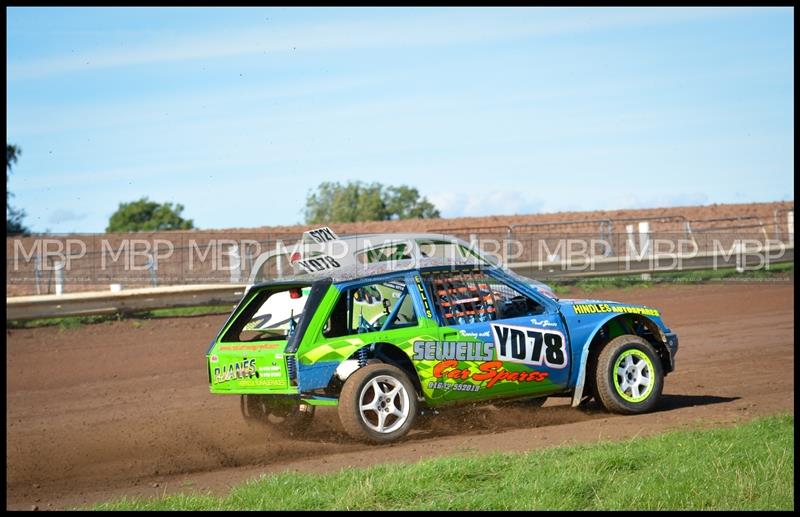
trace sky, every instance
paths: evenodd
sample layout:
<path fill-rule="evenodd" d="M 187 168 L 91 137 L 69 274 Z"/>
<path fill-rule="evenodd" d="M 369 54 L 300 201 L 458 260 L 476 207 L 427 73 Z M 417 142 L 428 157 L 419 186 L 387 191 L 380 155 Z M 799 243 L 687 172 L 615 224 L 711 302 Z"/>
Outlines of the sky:
<path fill-rule="evenodd" d="M 12 205 L 26 210 L 25 224 L 35 232 L 103 232 L 118 204 L 142 198 L 185 205 L 183 215 L 203 229 L 282 225 L 302 222 L 307 193 L 324 181 L 360 181 L 413 186 L 449 217 L 794 200 L 793 8 L 7 8 L 7 141 L 23 149 L 8 183 Z"/>

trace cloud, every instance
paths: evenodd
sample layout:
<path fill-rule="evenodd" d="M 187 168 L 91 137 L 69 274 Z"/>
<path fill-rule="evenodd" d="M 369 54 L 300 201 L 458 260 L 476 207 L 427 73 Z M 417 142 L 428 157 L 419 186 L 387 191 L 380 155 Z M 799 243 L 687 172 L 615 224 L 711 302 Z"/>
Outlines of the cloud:
<path fill-rule="evenodd" d="M 494 191 L 462 193 L 448 192 L 436 192 L 426 197 L 439 209 L 443 217 L 463 217 L 497 215 L 508 215 L 536 213 L 540 211 L 544 204 L 542 200 L 532 198 L 520 192 L 505 190 L 494 190 Z"/>
<path fill-rule="evenodd" d="M 47 222 L 54 224 L 58 224 L 73 221 L 77 221 L 82 220 L 86 218 L 88 214 L 86 213 L 80 213 L 70 209 L 59 208 L 52 212 L 49 217 Z"/>
<path fill-rule="evenodd" d="M 12 60 L 7 62 L 7 76 L 9 80 L 32 79 L 96 69 L 207 59 L 228 58 L 274 52 L 295 52 L 390 48 L 431 47 L 459 44 L 576 34 L 596 30 L 608 30 L 668 23 L 741 12 L 740 10 L 702 9 L 617 9 L 556 11 L 549 9 L 483 10 L 478 14 L 473 10 L 443 10 L 412 19 L 407 16 L 389 16 L 380 20 L 366 19 L 350 22 L 303 24 L 275 30 L 264 27 L 243 27 L 176 38 L 163 38 L 119 48 L 90 50 L 29 60 Z"/>
<path fill-rule="evenodd" d="M 710 201 L 708 194 L 703 192 L 684 192 L 680 193 L 666 193 L 654 195 L 633 195 L 629 194 L 622 197 L 618 206 L 619 208 L 628 209 L 634 209 L 660 207 L 697 206 L 708 204 Z"/>

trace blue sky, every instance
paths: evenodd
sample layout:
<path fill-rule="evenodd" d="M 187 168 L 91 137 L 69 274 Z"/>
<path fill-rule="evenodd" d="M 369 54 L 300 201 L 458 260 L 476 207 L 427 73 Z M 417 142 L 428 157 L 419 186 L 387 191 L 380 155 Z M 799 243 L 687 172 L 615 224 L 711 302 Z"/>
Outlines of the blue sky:
<path fill-rule="evenodd" d="M 32 230 L 101 232 L 119 203 L 147 196 L 153 200 L 179 202 L 200 229 L 301 223 L 306 193 L 322 181 L 362 180 L 415 186 L 448 217 L 581 210 L 792 200 L 794 186 L 793 9 L 789 8 L 601 8 L 445 8 L 441 9 L 365 8 L 196 8 L 8 8 L 7 13 L 7 140 L 23 149 L 8 185 Z"/>

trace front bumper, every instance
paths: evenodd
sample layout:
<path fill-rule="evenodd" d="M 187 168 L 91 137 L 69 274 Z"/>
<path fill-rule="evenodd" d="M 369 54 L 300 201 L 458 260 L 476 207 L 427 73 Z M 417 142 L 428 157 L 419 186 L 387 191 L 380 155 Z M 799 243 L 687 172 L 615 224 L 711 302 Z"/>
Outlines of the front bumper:
<path fill-rule="evenodd" d="M 673 371 L 675 366 L 675 356 L 677 352 L 679 345 L 678 336 L 674 333 L 669 333 L 665 335 L 666 337 L 666 347 L 668 352 L 669 358 L 669 371 Z"/>

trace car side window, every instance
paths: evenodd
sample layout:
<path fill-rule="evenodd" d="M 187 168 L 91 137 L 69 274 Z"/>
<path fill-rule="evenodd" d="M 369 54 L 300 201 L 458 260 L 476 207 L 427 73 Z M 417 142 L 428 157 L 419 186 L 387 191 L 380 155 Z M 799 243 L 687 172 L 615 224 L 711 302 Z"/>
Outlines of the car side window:
<path fill-rule="evenodd" d="M 361 251 L 356 254 L 356 260 L 361 264 L 368 264 L 380 262 L 394 262 L 402 260 L 407 260 L 413 258 L 410 247 L 407 242 L 397 242 L 383 246 Z"/>
<path fill-rule="evenodd" d="M 538 302 L 502 281 L 479 271 L 446 271 L 426 274 L 425 278 L 434 299 L 434 304 L 446 325 L 457 325 L 493 321 L 543 313 L 544 309 Z"/>
<path fill-rule="evenodd" d="M 418 322 L 411 295 L 404 279 L 394 279 L 386 281 L 362 285 L 342 292 L 323 331 L 323 335 L 327 338 L 351 335 L 363 333 L 417 326 Z"/>

